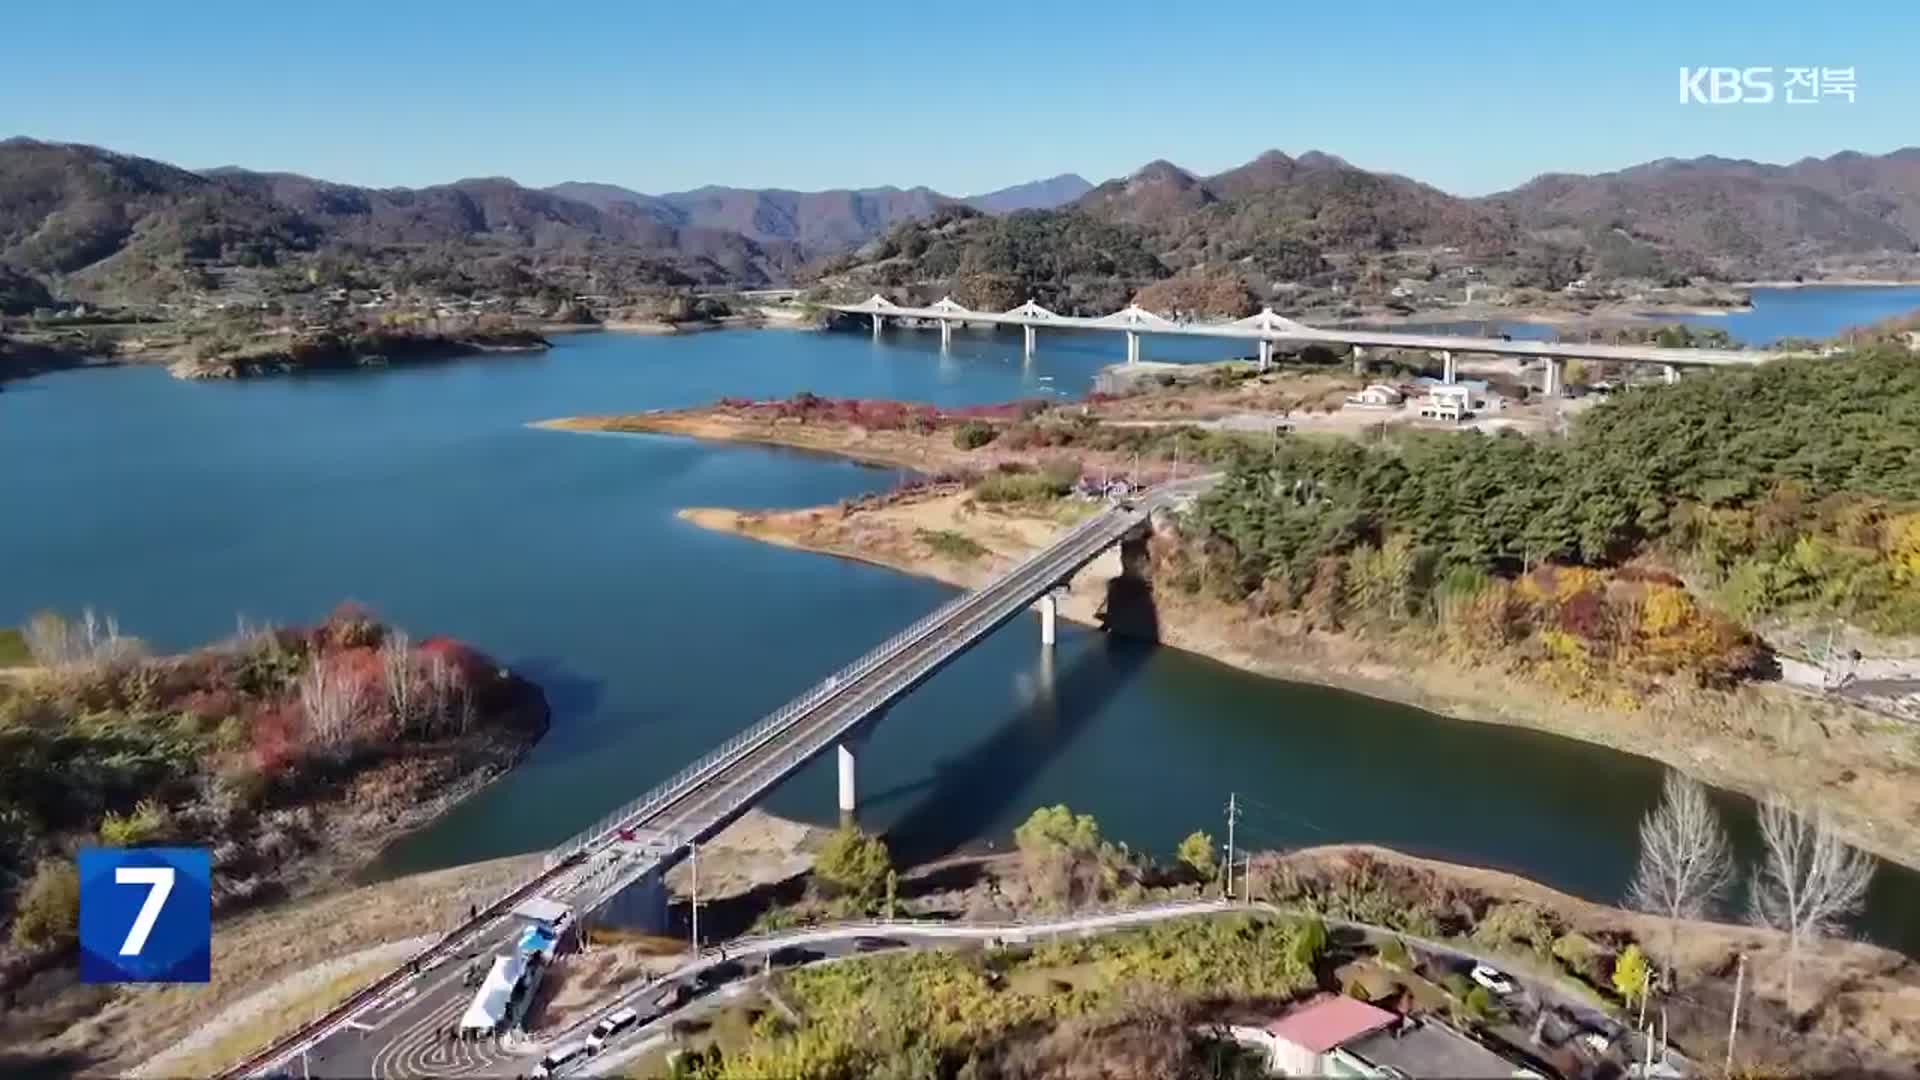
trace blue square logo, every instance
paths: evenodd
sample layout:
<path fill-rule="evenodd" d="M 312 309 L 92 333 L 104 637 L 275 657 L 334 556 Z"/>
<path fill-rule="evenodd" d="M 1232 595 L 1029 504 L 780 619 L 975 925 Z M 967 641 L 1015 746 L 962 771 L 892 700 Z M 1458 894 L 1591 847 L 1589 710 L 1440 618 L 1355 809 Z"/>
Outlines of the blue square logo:
<path fill-rule="evenodd" d="M 207 848 L 155 848 L 84 848 L 79 851 L 81 980 L 88 983 L 150 982 L 208 982 L 210 977 L 210 858 Z"/>

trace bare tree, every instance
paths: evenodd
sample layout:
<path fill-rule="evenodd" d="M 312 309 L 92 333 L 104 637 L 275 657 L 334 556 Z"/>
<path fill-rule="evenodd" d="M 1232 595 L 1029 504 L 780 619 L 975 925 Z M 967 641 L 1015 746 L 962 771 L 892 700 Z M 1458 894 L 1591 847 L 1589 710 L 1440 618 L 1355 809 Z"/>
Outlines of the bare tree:
<path fill-rule="evenodd" d="M 1730 843 L 1702 785 L 1675 769 L 1665 776 L 1663 801 L 1640 823 L 1640 857 L 1628 894 L 1628 903 L 1634 908 L 1668 918 L 1669 943 L 1664 966 L 1671 975 L 1679 921 L 1703 918 L 1722 899 L 1735 880 L 1735 864 Z"/>
<path fill-rule="evenodd" d="M 1837 931 L 1847 917 L 1861 910 L 1875 867 L 1872 857 L 1845 844 L 1832 833 L 1823 818 L 1808 819 L 1795 813 L 1784 801 L 1774 797 L 1761 806 L 1758 816 L 1765 852 L 1751 889 L 1752 916 L 1755 922 L 1788 935 L 1786 997 L 1789 1011 L 1795 1008 L 1794 985 L 1799 948 Z"/>
<path fill-rule="evenodd" d="M 327 662 L 324 658 L 317 658 L 299 681 L 299 701 L 306 723 L 309 739 L 318 746 L 336 749 L 349 739 L 361 707 L 361 687 L 336 664 Z"/>
<path fill-rule="evenodd" d="M 30 653 L 39 664 L 54 668 L 85 664 L 111 665 L 137 661 L 145 655 L 145 648 L 139 640 L 121 636 L 117 618 L 110 615 L 102 618 L 91 607 L 84 609 L 78 623 L 53 612 L 40 612 L 32 617 L 23 632 Z"/>
<path fill-rule="evenodd" d="M 432 651 L 425 665 L 423 712 L 428 735 L 441 735 L 453 732 L 463 733 L 470 729 L 476 717 L 476 705 L 469 680 L 464 668 L 449 661 L 437 651 Z"/>
<path fill-rule="evenodd" d="M 379 652 L 388 705 L 397 731 L 404 733 L 410 729 L 418 704 L 415 689 L 415 664 L 407 635 L 402 630 L 392 629 L 385 635 Z"/>

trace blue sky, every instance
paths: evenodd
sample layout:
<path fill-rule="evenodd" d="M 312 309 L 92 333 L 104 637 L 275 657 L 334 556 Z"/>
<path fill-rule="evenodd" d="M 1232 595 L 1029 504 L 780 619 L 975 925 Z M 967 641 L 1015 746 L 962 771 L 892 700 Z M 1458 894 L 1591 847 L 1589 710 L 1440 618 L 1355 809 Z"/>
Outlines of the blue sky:
<path fill-rule="evenodd" d="M 231 163 L 373 185 L 422 185 L 475 175 L 506 175 L 534 186 L 581 178 L 660 192 L 711 183 L 802 188 L 922 183 L 959 195 L 1071 170 L 1099 182 L 1161 156 L 1202 174 L 1231 167 L 1267 149 L 1331 151 L 1365 167 L 1401 172 L 1465 195 L 1505 189 L 1544 171 L 1600 171 L 1662 156 L 1720 155 L 1781 162 L 1848 149 L 1879 153 L 1920 141 L 1920 1 L 1549 3 L 1545 2 L 1197 3 L 689 3 L 295 3 L 192 3 L 105 3 L 12 5 L 0 18 L 0 133 L 96 144 L 199 168 Z M 1857 96 L 1808 106 L 1679 104 L 1679 66 L 1854 67 Z"/>

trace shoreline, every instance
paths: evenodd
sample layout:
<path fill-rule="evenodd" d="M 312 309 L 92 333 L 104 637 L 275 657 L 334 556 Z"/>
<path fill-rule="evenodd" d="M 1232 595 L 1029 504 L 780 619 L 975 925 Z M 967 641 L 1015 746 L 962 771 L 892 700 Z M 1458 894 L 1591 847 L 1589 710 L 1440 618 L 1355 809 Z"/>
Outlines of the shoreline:
<path fill-rule="evenodd" d="M 1257 676 L 1322 686 L 1461 720 L 1535 730 L 1652 760 L 1753 798 L 1772 789 L 1823 804 L 1848 842 L 1904 867 L 1920 868 L 1920 795 L 1898 768 L 1898 751 L 1884 743 L 1899 733 L 1858 731 L 1861 711 L 1775 686 L 1747 686 L 1728 692 L 1666 688 L 1627 711 L 1572 701 L 1510 673 L 1453 665 L 1417 654 L 1407 642 L 1326 633 L 1295 634 L 1203 597 L 1168 596 L 1162 610 L 1161 643 Z M 787 548 L 840 557 L 971 589 L 991 578 L 982 563 L 1020 558 L 1043 545 L 1059 527 L 1058 520 L 1011 516 L 979 506 L 963 516 L 956 509 L 966 497 L 958 484 L 948 484 L 828 506 L 769 511 L 692 506 L 677 515 L 689 524 Z M 911 455 L 887 444 L 835 447 L 833 438 L 798 425 L 750 431 L 706 417 L 641 414 L 542 422 L 536 426 L 575 431 L 641 431 L 740 444 L 771 445 L 935 473 L 947 455 Z M 992 559 L 956 560 L 930 548 L 921 533 L 956 531 L 991 554 Z M 1060 614 L 1078 623 L 1093 625 L 1100 597 L 1090 584 L 1067 593 Z M 1119 572 L 1117 554 L 1109 552 L 1081 573 L 1080 582 L 1103 582 Z"/>
<path fill-rule="evenodd" d="M 1544 691 L 1494 693 L 1487 682 L 1510 683 L 1509 677 L 1463 668 L 1450 674 L 1437 665 L 1395 657 L 1388 648 L 1348 637 L 1281 638 L 1213 619 L 1224 612 L 1188 598 L 1169 598 L 1161 607 L 1160 644 L 1251 675 L 1340 691 L 1465 722 L 1533 730 L 1653 761 L 1755 799 L 1759 793 L 1752 770 L 1728 763 L 1730 746 L 1705 741 L 1676 745 L 1659 741 L 1660 719 L 1651 708 L 1620 714 L 1562 700 L 1547 700 Z M 784 548 L 853 561 L 962 588 L 978 588 L 990 575 L 935 553 L 887 553 L 866 544 L 815 541 L 787 531 L 795 519 L 849 521 L 872 511 L 828 506 L 766 513 L 715 507 L 684 507 L 675 517 L 694 526 Z M 1841 807 L 1831 802 L 1831 780 L 1806 775 L 1815 770 L 1796 770 L 1793 778 L 1827 794 L 1837 828 L 1847 841 L 1895 865 L 1920 870 L 1920 837 L 1908 827 L 1889 835 L 1885 820 L 1868 809 L 1880 805 L 1867 793 Z M 1098 627 L 1099 587 L 1120 572 L 1117 552 L 1109 551 L 1082 570 L 1058 607 L 1060 617 L 1089 628 Z M 1006 530 L 1055 531 L 1055 524 L 1034 519 L 1005 519 Z M 1790 751 L 1747 745 L 1748 759 Z M 1754 687 L 1754 693 L 1789 696 L 1793 690 Z M 1848 776 L 1855 769 L 1829 768 L 1823 771 Z"/>

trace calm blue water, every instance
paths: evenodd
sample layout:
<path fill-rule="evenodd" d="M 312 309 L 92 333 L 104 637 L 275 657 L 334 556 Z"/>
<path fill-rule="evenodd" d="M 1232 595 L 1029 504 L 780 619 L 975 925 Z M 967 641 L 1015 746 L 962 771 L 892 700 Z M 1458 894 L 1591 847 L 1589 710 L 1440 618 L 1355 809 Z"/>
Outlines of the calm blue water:
<path fill-rule="evenodd" d="M 1765 346 L 1785 337 L 1829 338 L 1888 318 L 1920 310 L 1920 286 L 1880 287 L 1811 286 L 1794 289 L 1751 289 L 1752 310 L 1719 316 L 1660 317 L 1660 321 L 1724 328 L 1736 342 L 1753 346 Z"/>
<path fill-rule="evenodd" d="M 1017 335 L 961 334 L 945 355 L 933 333 L 821 334 L 741 331 L 666 338 L 597 334 L 561 337 L 551 352 L 373 373 L 188 385 L 149 368 L 68 372 L 10 385 L 0 394 L 1 622 L 18 622 L 36 609 L 96 606 L 165 650 L 226 635 L 238 614 L 289 623 L 313 620 L 346 597 L 363 601 L 419 636 L 443 632 L 471 640 L 545 685 L 556 714 L 552 730 L 523 767 L 386 854 L 385 872 L 445 865 L 550 845 L 660 779 L 953 594 L 947 587 L 874 568 L 701 531 L 674 517 L 685 506 L 783 507 L 818 504 L 891 484 L 891 473 L 797 453 L 648 436 L 591 436 L 529 429 L 538 418 L 812 392 L 964 404 L 1084 390 L 1121 347 L 1118 336 L 1042 335 L 1040 355 L 1023 364 Z M 861 756 L 862 813 L 911 855 L 1004 836 L 1037 805 L 1063 801 L 1096 815 L 1110 836 L 1164 852 L 1195 827 L 1218 831 L 1229 791 L 1245 800 L 1241 834 L 1258 846 L 1363 841 L 1511 869 L 1596 899 L 1616 897 L 1632 865 L 1635 821 L 1656 801 L 1660 769 L 1647 760 L 1531 732 L 1462 723 L 1351 695 L 1255 678 L 1176 651 L 1127 644 L 1072 627 L 1049 657 L 1028 621 L 999 632 L 896 707 Z M 1905 871 L 1884 874 L 1868 925 L 1920 952 L 1920 929 L 1900 913 L 1920 889 Z M 772 810 L 830 821 L 835 794 L 829 759 L 776 792 Z M 1146 343 L 1150 358 L 1212 358 L 1218 344 L 1175 337 Z"/>
<path fill-rule="evenodd" d="M 1650 312 L 1645 316 L 1648 321 L 1725 329 L 1736 343 L 1763 348 L 1785 337 L 1826 339 L 1894 317 L 1920 310 L 1920 286 L 1853 287 L 1843 286 L 1811 286 L 1799 288 L 1758 288 L 1751 290 L 1751 310 L 1718 315 L 1675 315 Z M 1400 324 L 1382 329 L 1485 335 L 1505 333 L 1517 340 L 1556 340 L 1562 328 L 1548 323 L 1485 320 L 1443 321 Z M 1570 335 L 1577 340 L 1580 332 L 1575 328 Z"/>

